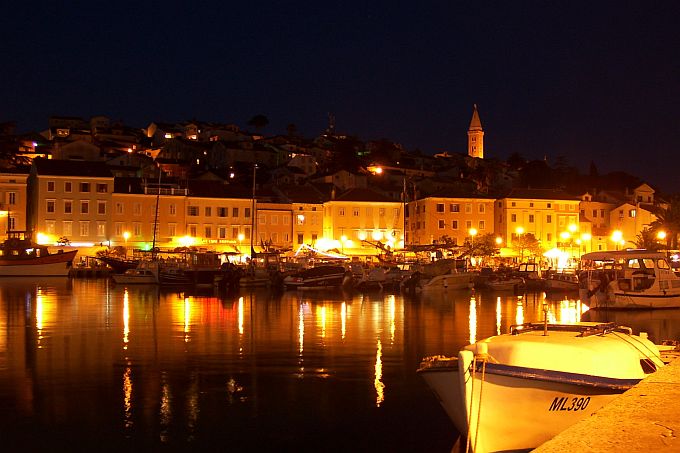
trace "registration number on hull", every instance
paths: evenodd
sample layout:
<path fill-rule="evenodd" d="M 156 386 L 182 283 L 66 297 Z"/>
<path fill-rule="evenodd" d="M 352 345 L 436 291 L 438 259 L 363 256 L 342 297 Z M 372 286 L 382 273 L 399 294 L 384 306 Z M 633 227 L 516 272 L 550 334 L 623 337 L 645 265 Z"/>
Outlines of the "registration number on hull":
<path fill-rule="evenodd" d="M 586 409 L 590 402 L 590 397 L 571 397 L 565 396 L 563 397 L 555 397 L 550 406 L 548 411 L 582 411 Z"/>

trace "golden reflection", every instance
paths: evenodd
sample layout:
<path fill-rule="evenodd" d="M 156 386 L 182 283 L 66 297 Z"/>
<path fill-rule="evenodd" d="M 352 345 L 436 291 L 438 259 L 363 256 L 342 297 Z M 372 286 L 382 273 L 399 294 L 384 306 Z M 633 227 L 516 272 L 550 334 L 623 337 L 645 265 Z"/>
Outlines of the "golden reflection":
<path fill-rule="evenodd" d="M 523 300 L 522 296 L 518 296 L 516 307 L 516 313 L 515 324 L 519 325 L 524 324 L 524 311 Z"/>
<path fill-rule="evenodd" d="M 343 301 L 341 305 L 341 337 L 344 341 L 346 333 L 347 309 L 347 305 L 346 302 Z"/>
<path fill-rule="evenodd" d="M 123 376 L 124 405 L 124 428 L 129 429 L 133 426 L 132 415 L 132 391 L 131 368 L 126 366 Z"/>
<path fill-rule="evenodd" d="M 376 390 L 376 406 L 379 407 L 384 400 L 384 390 L 385 386 L 382 380 L 382 345 L 380 339 L 377 339 L 377 348 L 375 368 L 375 373 L 374 386 Z"/>
<path fill-rule="evenodd" d="M 573 324 L 579 322 L 581 318 L 582 312 L 582 308 L 580 302 L 581 301 L 571 300 L 565 297 L 565 299 L 560 302 L 560 321 L 563 323 Z"/>
<path fill-rule="evenodd" d="M 234 403 L 237 395 L 239 393 L 243 390 L 243 387 L 238 384 L 235 379 L 231 378 L 227 383 L 227 388 L 228 400 L 230 404 Z M 240 398 L 241 402 L 246 398 Z"/>
<path fill-rule="evenodd" d="M 388 301 L 390 313 L 390 341 L 392 345 L 394 343 L 396 327 L 395 322 L 396 308 L 395 295 L 388 295 Z"/>
<path fill-rule="evenodd" d="M 238 327 L 239 335 L 243 335 L 244 333 L 244 299 L 243 297 L 239 297 L 238 304 Z"/>
<path fill-rule="evenodd" d="M 129 319 L 130 315 L 129 308 L 129 295 L 127 287 L 124 291 L 123 302 L 123 321 L 124 325 L 123 338 L 123 349 L 127 351 L 129 340 Z"/>
<path fill-rule="evenodd" d="M 477 316 L 476 303 L 476 299 L 474 294 L 472 294 L 470 299 L 469 310 L 469 343 L 472 344 L 476 343 L 477 325 Z"/>
<path fill-rule="evenodd" d="M 166 442 L 169 440 L 168 429 L 172 419 L 171 402 L 171 395 L 169 385 L 166 381 L 166 379 L 164 372 L 161 377 L 162 384 L 161 387 L 161 395 L 159 415 L 161 432 L 160 433 L 160 438 L 161 442 Z"/>
<path fill-rule="evenodd" d="M 189 335 L 190 331 L 191 323 L 191 313 L 192 305 L 190 300 L 187 296 L 184 299 L 184 339 L 185 343 L 190 341 Z"/>
<path fill-rule="evenodd" d="M 187 392 L 186 411 L 187 409 L 187 428 L 189 432 L 188 441 L 194 440 L 194 433 L 197 427 L 198 419 L 200 410 L 199 405 L 199 401 L 198 380 L 197 375 L 194 371 L 191 376 L 191 383 Z"/>
<path fill-rule="evenodd" d="M 298 323 L 299 353 L 301 357 L 304 347 L 304 333 L 305 329 L 304 322 L 304 308 L 303 303 L 299 304 L 298 317 Z"/>
<path fill-rule="evenodd" d="M 318 321 L 321 326 L 321 337 L 324 338 L 326 337 L 326 308 L 327 307 L 323 306 L 321 307 L 317 307 L 317 317 Z"/>
<path fill-rule="evenodd" d="M 501 301 L 501 297 L 499 296 L 497 297 L 496 314 L 496 321 L 497 335 L 501 335 L 501 322 L 502 316 Z"/>

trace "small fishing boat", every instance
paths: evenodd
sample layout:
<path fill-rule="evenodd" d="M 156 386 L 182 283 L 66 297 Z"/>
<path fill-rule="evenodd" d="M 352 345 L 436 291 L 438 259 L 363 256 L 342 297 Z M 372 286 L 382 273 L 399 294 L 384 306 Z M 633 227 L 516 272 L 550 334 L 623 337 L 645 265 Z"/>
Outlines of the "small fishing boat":
<path fill-rule="evenodd" d="M 485 287 L 491 290 L 496 291 L 517 291 L 524 286 L 525 282 L 523 278 L 518 277 L 498 276 L 494 276 L 485 281 Z"/>
<path fill-rule="evenodd" d="M 343 266 L 335 265 L 322 265 L 306 269 L 285 277 L 283 281 L 286 289 L 311 290 L 320 289 L 326 289 L 336 287 L 340 287 L 348 283 L 348 279 L 351 280 L 351 272 L 347 271 Z"/>
<path fill-rule="evenodd" d="M 126 270 L 123 274 L 113 274 L 112 278 L 116 284 L 159 284 L 160 281 L 159 276 L 159 265 L 155 262 L 140 262 L 139 266 L 135 268 Z"/>
<path fill-rule="evenodd" d="M 545 279 L 544 286 L 544 290 L 547 292 L 570 292 L 572 291 L 577 292 L 579 288 L 579 280 L 577 275 L 573 273 L 560 272 L 551 274 Z"/>
<path fill-rule="evenodd" d="M 68 276 L 69 272 L 73 265 L 78 250 L 65 251 L 60 250 L 56 253 L 50 253 L 47 246 L 39 244 L 33 242 L 31 232 L 27 231 L 9 231 L 7 239 L 0 245 L 0 277 L 37 276 Z"/>
<path fill-rule="evenodd" d="M 632 250 L 592 252 L 581 256 L 581 271 L 579 275 L 579 291 L 580 299 L 592 308 L 641 308 L 645 309 L 666 308 L 680 308 L 680 278 L 673 271 L 665 255 L 661 253 L 638 249 Z"/>
<path fill-rule="evenodd" d="M 571 425 L 591 414 L 656 370 L 664 365 L 657 347 L 643 335 L 633 335 L 630 329 L 611 323 L 579 323 L 572 325 L 549 324 L 545 322 L 512 326 L 508 334 L 495 336 L 465 347 L 454 357 L 433 356 L 423 359 L 418 372 L 437 396 L 445 410 L 474 452 L 529 450 L 537 447 Z"/>

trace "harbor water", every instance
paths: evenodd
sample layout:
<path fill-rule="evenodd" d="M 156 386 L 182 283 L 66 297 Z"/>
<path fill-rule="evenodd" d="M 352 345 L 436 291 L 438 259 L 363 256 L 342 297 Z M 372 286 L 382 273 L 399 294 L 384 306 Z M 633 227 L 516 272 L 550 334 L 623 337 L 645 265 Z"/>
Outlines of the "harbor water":
<path fill-rule="evenodd" d="M 415 372 L 422 357 L 435 354 L 454 355 L 465 344 L 508 331 L 510 325 L 533 321 L 577 322 L 587 307 L 568 297 L 547 298 L 543 293 L 523 294 L 463 291 L 441 292 L 410 297 L 386 293 L 249 291 L 231 295 L 164 290 L 153 286 L 115 286 L 107 279 L 75 280 L 57 278 L 0 280 L 0 438 L 3 451 L 36 450 L 102 451 L 127 450 L 180 451 L 213 448 L 236 451 L 368 451 L 449 452 L 458 434 L 434 396 Z M 680 311 L 585 313 L 588 320 L 616 321 L 647 332 L 653 341 L 680 338 Z"/>

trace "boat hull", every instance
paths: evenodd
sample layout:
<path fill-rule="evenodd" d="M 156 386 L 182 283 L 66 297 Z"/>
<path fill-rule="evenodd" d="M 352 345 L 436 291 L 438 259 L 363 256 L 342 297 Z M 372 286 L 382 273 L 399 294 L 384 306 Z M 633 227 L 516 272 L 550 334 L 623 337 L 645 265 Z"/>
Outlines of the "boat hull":
<path fill-rule="evenodd" d="M 70 270 L 77 253 L 74 249 L 73 251 L 55 253 L 42 257 L 29 258 L 16 260 L 0 259 L 0 277 L 43 276 L 68 276 Z"/>
<path fill-rule="evenodd" d="M 474 354 L 470 351 L 461 351 L 457 362 L 451 362 L 449 366 L 421 372 L 424 379 L 438 397 L 445 410 L 463 437 L 468 436 L 473 451 L 480 452 L 533 449 L 582 419 L 589 416 L 639 381 L 606 379 L 568 373 L 551 372 L 479 362 L 474 364 Z"/>

